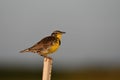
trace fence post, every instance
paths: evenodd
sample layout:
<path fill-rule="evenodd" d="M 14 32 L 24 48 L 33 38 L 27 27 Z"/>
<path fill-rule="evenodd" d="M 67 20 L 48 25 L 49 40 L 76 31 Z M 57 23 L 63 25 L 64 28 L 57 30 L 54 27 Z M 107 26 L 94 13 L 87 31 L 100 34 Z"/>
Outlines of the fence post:
<path fill-rule="evenodd" d="M 42 80 L 51 80 L 51 76 L 52 68 L 52 58 L 48 57 L 44 57 L 43 70 Z"/>

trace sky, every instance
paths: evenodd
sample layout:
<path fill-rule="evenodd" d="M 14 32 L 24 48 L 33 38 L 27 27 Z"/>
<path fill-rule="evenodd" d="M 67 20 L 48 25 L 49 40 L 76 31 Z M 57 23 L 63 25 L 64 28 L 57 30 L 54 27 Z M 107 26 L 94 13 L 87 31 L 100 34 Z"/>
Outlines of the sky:
<path fill-rule="evenodd" d="M 109 66 L 113 67 L 118 66 L 120 65 L 120 10 L 120 0 L 58 0 L 5 0 L 0 0 L 0 67 L 10 67 L 31 68 L 38 68 L 43 65 L 42 64 L 43 58 L 37 54 L 29 53 L 22 54 L 18 52 L 33 45 L 37 42 L 41 40 L 43 37 L 48 36 L 55 30 L 59 30 L 67 32 L 66 33 L 62 38 L 62 42 L 61 46 L 58 51 L 51 55 L 49 56 L 53 57 L 54 65 L 55 67 L 60 68 L 75 68 L 83 66 Z"/>

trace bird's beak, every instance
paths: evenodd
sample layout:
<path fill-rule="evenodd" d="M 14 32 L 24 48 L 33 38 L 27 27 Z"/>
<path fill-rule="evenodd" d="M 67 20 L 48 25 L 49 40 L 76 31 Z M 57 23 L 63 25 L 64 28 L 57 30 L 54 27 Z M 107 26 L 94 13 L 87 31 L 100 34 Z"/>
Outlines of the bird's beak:
<path fill-rule="evenodd" d="M 67 32 L 62 32 L 60 33 L 65 34 Z"/>
<path fill-rule="evenodd" d="M 67 32 L 62 32 L 62 34 L 65 34 Z"/>

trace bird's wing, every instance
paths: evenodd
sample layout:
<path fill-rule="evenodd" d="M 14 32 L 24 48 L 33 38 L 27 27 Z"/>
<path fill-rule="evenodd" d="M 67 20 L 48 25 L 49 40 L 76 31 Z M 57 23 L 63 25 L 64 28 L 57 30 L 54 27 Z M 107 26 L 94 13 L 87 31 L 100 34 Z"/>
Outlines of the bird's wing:
<path fill-rule="evenodd" d="M 56 40 L 56 38 L 52 36 L 50 36 L 43 38 L 43 39 L 34 45 L 29 49 L 33 50 L 42 50 L 50 48 L 50 47 Z"/>

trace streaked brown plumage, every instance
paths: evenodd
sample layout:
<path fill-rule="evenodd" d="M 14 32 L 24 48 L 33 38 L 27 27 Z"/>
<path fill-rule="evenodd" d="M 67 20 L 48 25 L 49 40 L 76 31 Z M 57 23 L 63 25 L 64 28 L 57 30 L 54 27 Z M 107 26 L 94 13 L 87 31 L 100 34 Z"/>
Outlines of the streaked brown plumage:
<path fill-rule="evenodd" d="M 51 34 L 52 35 L 44 38 L 40 41 L 31 47 L 27 49 L 20 51 L 20 53 L 29 52 L 37 53 L 41 55 L 42 56 L 48 56 L 46 55 L 54 52 L 59 48 L 59 47 L 61 43 L 61 35 L 65 33 L 66 32 L 59 31 L 57 30 L 55 31 Z"/>

